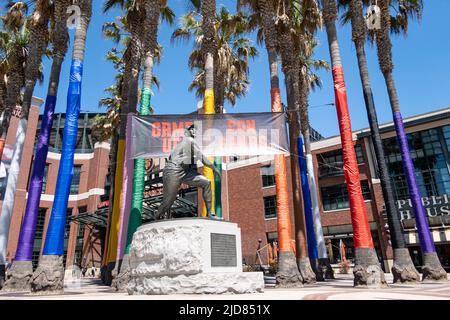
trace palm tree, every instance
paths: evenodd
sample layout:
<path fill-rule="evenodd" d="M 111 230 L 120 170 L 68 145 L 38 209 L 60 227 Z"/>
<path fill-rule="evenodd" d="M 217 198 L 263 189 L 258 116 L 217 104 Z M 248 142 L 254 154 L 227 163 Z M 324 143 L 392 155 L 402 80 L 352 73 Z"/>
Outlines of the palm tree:
<path fill-rule="evenodd" d="M 419 274 L 415 268 L 410 256 L 405 242 L 399 217 L 396 207 L 392 184 L 389 176 L 389 172 L 385 160 L 385 155 L 379 129 L 374 101 L 372 93 L 366 58 L 364 46 L 367 36 L 367 32 L 362 10 L 363 10 L 363 0 L 351 0 L 340 3 L 349 7 L 348 14 L 350 18 L 352 26 L 352 38 L 355 44 L 366 109 L 371 131 L 372 142 L 374 147 L 383 195 L 384 196 L 389 228 L 391 231 L 391 241 L 394 253 L 394 264 L 392 268 L 392 272 L 394 277 L 394 283 L 398 281 L 405 282 L 413 282 L 419 280 Z"/>
<path fill-rule="evenodd" d="M 205 87 L 203 103 L 203 112 L 206 114 L 213 114 L 219 111 L 215 106 L 215 90 L 217 87 L 215 73 L 218 67 L 218 61 L 217 50 L 215 21 L 216 17 L 216 0 L 201 0 L 201 5 L 198 1 L 191 1 L 195 5 L 200 5 L 200 9 L 202 18 L 201 28 L 203 33 L 203 39 L 201 47 L 201 52 L 203 56 L 205 75 Z M 203 174 L 211 183 L 212 195 L 212 212 L 207 212 L 205 204 L 203 204 L 203 211 L 202 216 L 206 217 L 207 215 L 214 214 L 216 206 L 215 189 L 215 177 L 212 169 L 205 166 L 203 169 Z M 214 160 L 211 156 L 208 160 L 212 161 Z M 218 158 L 216 162 L 221 162 Z"/>
<path fill-rule="evenodd" d="M 155 0 L 145 0 L 144 5 L 145 11 L 144 28 L 142 36 L 143 52 L 143 63 L 144 67 L 143 74 L 143 87 L 140 100 L 140 115 L 147 115 L 151 113 L 152 109 L 150 104 L 151 98 L 151 87 L 154 82 L 153 69 L 154 62 L 159 62 L 160 54 L 160 49 L 157 41 L 157 37 L 159 21 L 160 16 L 170 24 L 173 22 L 174 14 L 167 5 L 167 1 Z M 122 193 L 129 198 L 120 200 L 125 201 L 124 210 L 121 220 L 121 231 L 123 234 L 122 238 L 126 236 L 124 245 L 124 255 L 120 267 L 120 272 L 114 281 L 114 286 L 119 292 L 124 290 L 129 278 L 129 256 L 133 235 L 142 222 L 142 206 L 144 193 L 145 173 L 145 159 L 136 159 L 134 162 L 134 171 L 132 185 L 127 187 L 131 191 L 129 195 L 124 192 Z M 131 178 L 131 172 L 127 173 Z M 120 247 L 117 251 L 120 252 Z M 126 182 L 124 180 L 124 187 Z"/>
<path fill-rule="evenodd" d="M 335 23 L 337 16 L 337 6 L 335 0 L 322 0 L 323 10 L 323 18 L 325 23 L 332 65 L 336 104 L 338 118 L 340 131 L 344 162 L 344 173 L 347 184 L 347 189 L 349 197 L 355 248 L 354 286 L 369 286 L 378 287 L 387 285 L 375 251 L 368 221 L 365 202 L 362 195 L 358 168 L 356 160 L 356 156 L 353 144 L 351 126 L 349 118 L 345 84 Z"/>
<path fill-rule="evenodd" d="M 24 67 L 27 56 L 28 32 L 25 26 L 25 12 L 27 7 L 24 3 L 20 2 L 12 5 L 9 9 L 6 15 L 2 18 L 5 29 L 9 32 L 8 36 L 7 47 L 8 80 L 6 88 L 7 94 L 6 93 L 5 110 L 3 116 L 2 124 L 0 128 L 1 140 L 5 141 L 8 128 L 12 112 L 16 107 L 20 95 L 20 91 L 24 83 Z M 2 212 L 6 213 L 0 215 L 0 287 L 3 287 L 5 276 L 6 252 L 12 208 L 12 202 L 14 198 L 14 186 L 17 180 L 20 167 L 20 153 L 15 152 L 11 161 L 11 165 L 8 174 L 11 178 L 7 180 L 6 191 L 2 207 Z M 16 142 L 24 141 L 25 131 L 26 120 L 21 119 L 16 135 Z"/>
<path fill-rule="evenodd" d="M 124 54 L 124 76 L 122 88 L 120 112 L 120 119 L 118 145 L 114 182 L 114 195 L 112 213 L 107 248 L 106 264 L 108 265 L 108 275 L 106 281 L 107 285 L 111 283 L 110 271 L 115 267 L 117 255 L 117 248 L 120 223 L 121 201 L 122 188 L 124 180 L 124 163 L 127 114 L 132 112 L 136 109 L 138 94 L 138 82 L 141 65 L 142 49 L 142 44 L 141 37 L 144 27 L 142 23 L 145 13 L 142 3 L 139 1 L 107 0 L 104 5 L 104 12 L 115 6 L 119 6 L 127 11 L 126 20 L 126 27 L 130 34 L 130 39 Z"/>
<path fill-rule="evenodd" d="M 301 122 L 301 129 L 302 133 L 298 140 L 299 158 L 299 162 L 304 200 L 305 220 L 307 228 L 308 252 L 310 260 L 316 274 L 317 280 L 322 281 L 326 278 L 334 278 L 333 272 L 327 255 L 321 222 L 317 191 L 315 180 L 311 149 L 309 116 L 308 107 L 308 98 L 310 91 L 316 88 L 321 88 L 321 81 L 318 75 L 313 73 L 313 69 L 322 69 L 329 70 L 329 66 L 327 62 L 323 60 L 313 60 L 312 58 L 317 42 L 312 34 L 307 34 L 311 31 L 299 30 L 306 35 L 300 36 L 300 57 L 299 55 L 300 69 L 299 78 L 302 84 L 301 86 L 299 118 Z M 321 18 L 317 22 L 321 25 Z M 303 144 L 305 147 L 305 152 L 303 152 Z"/>
<path fill-rule="evenodd" d="M 117 72 L 115 79 L 115 84 L 103 90 L 109 95 L 99 101 L 99 105 L 107 108 L 105 115 L 97 115 L 94 119 L 92 127 L 92 133 L 97 140 L 104 141 L 111 139 L 111 144 L 110 163 L 111 181 L 115 181 L 111 188 L 109 198 L 114 200 L 116 189 L 116 174 L 118 155 L 118 132 L 121 121 L 120 112 L 122 106 L 126 107 L 126 103 L 128 99 L 128 93 L 124 93 L 128 88 L 128 78 L 130 72 L 127 73 L 127 77 L 125 77 L 125 66 L 129 72 L 130 63 L 126 64 L 124 59 L 130 39 L 126 26 L 127 22 L 125 15 L 117 18 L 118 22 L 108 22 L 104 24 L 102 30 L 104 37 L 113 41 L 116 46 L 111 49 L 106 55 L 106 60 L 112 63 Z M 116 269 L 111 271 L 107 263 L 109 248 L 109 237 L 112 225 L 113 211 L 114 207 L 110 205 L 109 208 L 105 238 L 106 244 L 103 251 L 101 266 L 102 281 L 106 284 L 110 284 L 111 278 L 117 273 Z M 119 5 L 123 8 L 125 5 L 125 1 L 119 1 L 114 3 L 110 3 L 110 6 Z M 117 48 L 123 44 L 125 49 Z M 128 59 L 130 54 L 127 54 Z"/>
<path fill-rule="evenodd" d="M 308 238 L 310 233 L 314 235 L 317 249 L 318 267 L 316 271 L 318 279 L 323 278 L 334 279 L 334 273 L 329 260 L 323 234 L 315 176 L 311 150 L 310 131 L 308 104 L 308 98 L 310 90 L 321 86 L 320 78 L 315 74 L 311 73 L 311 68 L 320 69 L 329 69 L 328 63 L 322 60 L 311 61 L 308 55 L 312 55 L 316 45 L 315 41 L 311 39 L 313 41 L 308 43 L 304 54 L 306 55 L 302 64 L 302 70 L 299 78 L 304 82 L 302 90 L 306 90 L 301 96 L 301 106 L 300 110 L 302 117 L 300 115 L 302 131 L 301 139 L 304 139 L 305 151 L 305 158 L 300 158 L 302 161 L 303 159 L 307 162 L 301 165 L 301 170 L 306 171 L 306 180 L 304 177 L 305 193 L 310 196 L 311 206 L 311 218 L 307 218 L 306 222 L 308 226 Z M 311 245 L 314 249 L 314 240 L 308 241 L 308 250 Z M 314 255 L 310 253 L 310 257 Z"/>
<path fill-rule="evenodd" d="M 216 6 L 216 0 L 203 0 L 201 4 L 202 25 L 201 26 L 203 31 L 202 52 L 204 56 L 205 72 L 205 84 L 204 105 L 205 113 L 214 113 L 214 70 L 217 64 L 215 57 L 217 53 L 216 32 L 215 28 Z"/>
<path fill-rule="evenodd" d="M 447 279 L 447 274 L 443 268 L 438 258 L 421 199 L 414 171 L 414 167 L 409 149 L 408 142 L 404 129 L 400 106 L 393 77 L 392 46 L 390 39 L 391 25 L 391 16 L 388 8 L 393 4 L 393 0 L 380 0 L 379 4 L 381 12 L 381 29 L 376 32 L 376 39 L 379 65 L 385 80 L 394 120 L 398 143 L 401 151 L 402 163 L 415 216 L 417 229 L 421 246 L 423 258 L 422 280 L 440 280 Z M 423 6 L 422 0 L 397 0 L 399 8 L 397 15 L 402 22 L 407 21 L 408 16 L 415 16 L 420 17 Z M 398 31 L 399 25 L 394 25 L 393 29 Z"/>
<path fill-rule="evenodd" d="M 297 112 L 300 120 L 301 133 L 297 140 L 299 156 L 299 166 L 301 174 L 301 180 L 304 199 L 304 207 L 308 254 L 317 279 L 322 281 L 325 277 L 334 278 L 332 269 L 330 265 L 327 257 L 320 217 L 320 212 L 317 199 L 317 191 L 315 184 L 310 142 L 310 128 L 308 112 L 308 97 L 311 88 L 320 87 L 321 83 L 320 79 L 316 74 L 312 73 L 312 68 L 322 68 L 329 69 L 328 64 L 322 60 L 312 60 L 311 57 L 317 43 L 313 37 L 317 29 L 322 26 L 322 21 L 320 9 L 316 0 L 306 0 L 304 1 L 293 1 L 293 9 L 294 25 L 296 34 L 294 43 L 299 65 L 300 97 L 300 108 Z M 306 158 L 303 153 L 303 145 L 305 146 Z M 318 258 L 318 248 L 320 251 L 320 260 Z M 310 184 L 315 187 L 310 189 Z M 318 264 L 320 262 L 320 269 Z"/>
<path fill-rule="evenodd" d="M 24 79 L 24 65 L 26 57 L 26 51 L 25 47 L 28 40 L 28 36 L 25 27 L 25 17 L 27 6 L 25 3 L 19 2 L 12 5 L 8 10 L 6 15 L 2 19 L 5 31 L 2 31 L 2 41 L 4 49 L 3 71 L 6 71 L 6 76 L 8 79 L 5 98 L 3 119 L 0 128 L 0 140 L 5 141 L 12 112 L 16 107 L 17 98 L 23 85 Z M 3 153 L 3 148 L 0 152 Z"/>
<path fill-rule="evenodd" d="M 8 274 L 8 278 L 4 289 L 13 290 L 30 290 L 30 286 L 29 282 L 33 272 L 32 265 L 32 253 L 35 236 L 36 227 L 42 184 L 48 149 L 50 134 L 53 122 L 53 116 L 56 104 L 56 99 L 60 76 L 61 68 L 67 51 L 68 33 L 66 23 L 67 9 L 71 1 L 55 1 L 53 4 L 53 18 L 54 22 L 51 34 L 53 45 L 53 60 L 44 112 L 39 136 L 35 154 L 35 158 L 28 195 L 26 208 L 23 221 L 21 226 L 17 250 L 13 263 Z M 34 15 L 39 15 L 44 19 L 49 16 L 48 12 L 39 12 L 43 10 L 50 10 L 42 3 L 36 3 L 36 6 Z M 24 104 L 29 103 L 25 97 L 32 97 L 26 93 L 24 96 Z M 30 83 L 36 80 L 30 76 L 26 77 Z M 40 30 L 44 33 L 44 23 L 42 20 Z M 46 42 L 41 39 L 39 45 L 44 46 Z M 36 37 L 44 37 L 46 34 L 35 34 Z M 36 28 L 39 26 L 34 26 L 31 28 Z M 42 46 L 39 50 L 42 52 Z M 31 46 L 30 51 L 33 51 Z"/>
<path fill-rule="evenodd" d="M 222 113 L 225 99 L 229 101 L 231 105 L 235 105 L 237 99 L 246 94 L 249 85 L 248 74 L 248 66 L 250 58 L 255 58 L 258 54 L 256 47 L 252 46 L 250 39 L 244 36 L 247 31 L 249 23 L 249 17 L 242 12 L 239 12 L 233 15 L 224 7 L 223 6 L 217 14 L 215 23 L 216 29 L 215 41 L 217 45 L 217 56 L 218 62 L 214 72 L 215 80 L 214 92 L 216 109 L 216 113 Z M 172 35 L 172 41 L 179 40 L 187 40 L 194 36 L 195 40 L 195 48 L 191 53 L 189 59 L 189 68 L 197 72 L 194 79 L 189 87 L 189 91 L 196 90 L 197 97 L 203 97 L 205 92 L 205 70 L 204 55 L 202 54 L 203 30 L 197 12 L 193 11 L 183 16 L 181 20 L 181 27 L 175 30 Z"/>
<path fill-rule="evenodd" d="M 66 120 L 64 128 L 63 144 L 56 188 L 55 197 L 45 239 L 42 255 L 39 261 L 38 267 L 33 274 L 31 281 L 31 288 L 32 292 L 46 292 L 54 294 L 59 294 L 63 292 L 64 268 L 63 264 L 64 246 L 64 233 L 68 200 L 73 171 L 74 151 L 78 129 L 78 118 L 80 110 L 81 90 L 81 84 L 86 41 L 87 30 L 90 22 L 92 11 L 92 0 L 79 0 L 77 3 L 81 10 L 81 13 L 75 33 L 73 52 L 67 103 Z"/>
<path fill-rule="evenodd" d="M 121 87 L 122 91 L 120 101 L 120 117 L 118 147 L 115 172 L 114 185 L 114 199 L 109 230 L 106 260 L 109 269 L 107 275 L 106 283 L 110 285 L 112 280 L 110 276 L 116 277 L 120 270 L 120 266 L 123 252 L 126 230 L 124 231 L 125 222 L 124 218 L 130 210 L 130 192 L 132 187 L 131 180 L 127 178 L 133 174 L 134 166 L 130 163 L 125 163 L 124 154 L 126 153 L 127 119 L 128 114 L 135 111 L 138 99 L 138 81 L 141 68 L 141 62 L 143 51 L 143 41 L 145 34 L 145 26 L 141 23 L 145 18 L 146 11 L 144 1 L 137 1 L 109 0 L 105 2 L 104 9 L 105 12 L 115 6 L 119 6 L 127 12 L 126 18 L 123 22 L 123 29 L 131 34 L 126 40 L 127 46 L 123 56 L 123 63 L 124 67 Z M 167 16 L 173 13 L 165 5 L 162 10 Z M 158 83 L 155 78 L 151 77 L 150 81 Z M 109 273 L 113 266 L 114 268 L 113 273 Z M 159 46 L 156 54 L 160 54 Z"/>
<path fill-rule="evenodd" d="M 298 52 L 294 44 L 294 36 L 295 32 L 294 25 L 294 10 L 290 0 L 282 0 L 278 2 L 277 15 L 277 28 L 279 39 L 280 51 L 282 59 L 282 67 L 285 77 L 285 82 L 287 95 L 290 144 L 292 180 L 293 190 L 294 215 L 295 221 L 296 243 L 297 263 L 301 274 L 305 283 L 312 283 L 316 281 L 316 277 L 311 265 L 308 257 L 307 238 L 305 219 L 303 208 L 303 199 L 298 161 L 299 154 L 298 151 L 297 139 L 301 133 L 300 122 L 298 118 L 298 112 L 300 108 L 300 92 L 299 65 L 297 60 Z"/>
<path fill-rule="evenodd" d="M 277 219 L 278 241 L 280 252 L 278 261 L 277 286 L 284 286 L 299 285 L 303 280 L 296 263 L 296 259 L 291 244 L 291 226 L 289 208 L 288 190 L 286 162 L 284 155 L 276 155 L 274 160 L 275 164 L 275 181 L 277 197 L 276 196 L 277 214 Z M 262 34 L 268 55 L 271 93 L 271 108 L 272 112 L 283 112 L 280 91 L 278 69 L 278 51 L 279 45 L 277 31 L 274 21 L 275 13 L 274 2 L 271 0 L 240 0 L 237 5 L 246 5 L 250 7 L 255 16 L 254 18 L 258 23 L 261 28 L 260 34 Z"/>

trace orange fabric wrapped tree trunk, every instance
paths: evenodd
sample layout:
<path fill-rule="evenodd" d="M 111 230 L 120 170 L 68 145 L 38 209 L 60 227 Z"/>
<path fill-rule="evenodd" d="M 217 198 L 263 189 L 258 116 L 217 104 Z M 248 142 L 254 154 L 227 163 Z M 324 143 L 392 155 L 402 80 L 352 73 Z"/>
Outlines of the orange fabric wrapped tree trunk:
<path fill-rule="evenodd" d="M 367 215 L 365 202 L 362 194 L 358 167 L 353 143 L 351 126 L 348 108 L 347 98 L 339 47 L 335 23 L 337 16 L 337 6 L 335 0 L 322 0 L 323 8 L 323 17 L 326 29 L 332 65 L 336 108 L 339 125 L 342 146 L 344 166 L 344 174 L 347 185 L 348 195 L 350 206 L 355 251 L 354 282 L 354 286 L 371 287 L 382 287 L 386 285 L 384 273 L 380 266 L 375 249 L 374 248 Z"/>

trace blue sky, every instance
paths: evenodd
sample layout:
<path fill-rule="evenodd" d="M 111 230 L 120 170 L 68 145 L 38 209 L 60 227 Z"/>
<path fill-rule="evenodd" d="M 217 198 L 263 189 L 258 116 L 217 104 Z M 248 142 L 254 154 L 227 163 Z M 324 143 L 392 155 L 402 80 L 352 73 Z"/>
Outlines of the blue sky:
<path fill-rule="evenodd" d="M 416 22 L 411 23 L 408 37 L 396 37 L 392 39 L 393 47 L 394 76 L 404 117 L 450 107 L 450 40 L 448 12 L 450 12 L 450 1 L 446 0 L 425 1 L 423 18 L 420 24 Z M 189 113 L 195 110 L 198 101 L 194 92 L 190 93 L 187 88 L 193 77 L 187 66 L 187 60 L 193 44 L 170 44 L 170 36 L 175 27 L 164 24 L 160 26 L 159 41 L 164 47 L 164 54 L 160 65 L 154 71 L 161 83 L 161 90 L 154 89 L 155 93 L 152 102 L 157 114 Z M 94 0 L 93 15 L 88 35 L 83 80 L 82 111 L 101 111 L 97 102 L 104 96 L 103 89 L 113 84 L 115 74 L 111 64 L 105 61 L 105 54 L 114 44 L 102 38 L 101 29 L 104 22 L 113 20 L 121 14 L 117 9 L 106 15 L 101 12 L 103 0 Z M 345 76 L 350 114 L 353 130 L 368 127 L 354 46 L 351 40 L 351 27 L 338 25 L 338 33 Z M 238 101 L 235 107 L 226 106 L 227 112 L 262 112 L 270 110 L 270 100 L 267 56 L 264 48 L 260 47 L 260 56 L 250 63 L 251 88 L 246 97 Z M 311 125 L 325 136 L 339 135 L 335 106 L 320 106 L 334 101 L 334 96 L 331 73 L 327 72 L 319 72 L 323 82 L 323 89 L 312 93 L 310 97 L 310 117 Z M 370 76 L 380 123 L 391 121 L 390 106 L 383 77 L 379 70 L 375 48 L 367 45 L 366 51 L 368 60 Z M 71 53 L 70 48 L 62 70 L 57 106 L 57 112 L 65 112 Z M 314 57 L 330 61 L 325 31 L 318 32 L 319 45 Z M 177 16 L 177 21 L 188 8 L 186 0 L 169 0 L 169 4 Z M 36 88 L 35 95 L 44 98 L 46 94 L 51 61 L 47 59 L 44 63 L 46 77 L 44 83 Z M 217 1 L 218 5 L 225 5 L 234 11 L 235 1 Z M 282 98 L 286 102 L 286 95 L 283 87 Z M 71 42 L 73 42 L 73 31 L 71 31 Z"/>

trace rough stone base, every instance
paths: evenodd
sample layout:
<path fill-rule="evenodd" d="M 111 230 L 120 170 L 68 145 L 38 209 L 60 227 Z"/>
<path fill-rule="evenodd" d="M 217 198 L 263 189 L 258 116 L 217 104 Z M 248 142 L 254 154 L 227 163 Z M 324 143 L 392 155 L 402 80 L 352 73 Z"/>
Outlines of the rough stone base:
<path fill-rule="evenodd" d="M 311 284 L 316 283 L 316 273 L 313 271 L 309 258 L 301 258 L 297 260 L 298 267 L 301 275 L 303 279 L 303 283 L 306 284 Z"/>
<path fill-rule="evenodd" d="M 5 281 L 5 277 L 6 267 L 5 265 L 1 265 L 0 263 L 0 289 L 2 289 L 4 285 Z"/>
<path fill-rule="evenodd" d="M 387 286 L 383 270 L 382 270 L 376 254 L 375 249 L 371 248 L 355 248 L 355 265 L 353 270 L 354 278 L 354 287 L 371 288 L 383 288 Z"/>
<path fill-rule="evenodd" d="M 318 259 L 310 259 L 310 264 L 312 269 L 316 276 L 316 281 L 322 282 L 325 281 L 325 277 L 324 270 L 321 268 L 320 268 Z"/>
<path fill-rule="evenodd" d="M 408 248 L 399 248 L 394 250 L 394 263 L 391 269 L 393 276 L 393 283 L 401 282 L 402 283 L 411 283 L 420 281 L 420 276 L 414 265 L 410 256 Z"/>
<path fill-rule="evenodd" d="M 2 290 L 5 291 L 25 291 L 30 292 L 31 290 L 30 281 L 33 274 L 33 269 L 31 261 L 13 261 L 12 265 L 8 272 L 6 281 L 4 286 Z"/>
<path fill-rule="evenodd" d="M 121 262 L 119 272 L 114 278 L 111 285 L 116 291 L 121 292 L 126 292 L 126 287 L 129 281 L 130 273 L 131 269 L 130 268 L 130 256 L 128 255 L 124 255 L 123 259 Z"/>
<path fill-rule="evenodd" d="M 131 276 L 130 280 L 127 286 L 127 291 L 130 296 L 136 294 L 145 295 L 186 294 L 219 294 L 230 293 L 237 294 L 263 292 L 264 288 L 264 278 L 262 272 L 241 272 L 239 273 L 202 273 L 191 275 L 165 276 L 152 276 L 148 277 L 138 276 Z"/>
<path fill-rule="evenodd" d="M 302 287 L 303 278 L 299 271 L 299 269 L 296 262 L 296 258 L 293 252 L 280 252 L 278 258 L 278 271 L 276 275 L 276 288 Z"/>
<path fill-rule="evenodd" d="M 64 294 L 64 275 L 63 256 L 48 255 L 50 256 L 40 256 L 38 268 L 34 272 L 31 281 L 31 292 L 34 294 Z"/>
<path fill-rule="evenodd" d="M 334 274 L 333 268 L 331 266 L 330 262 L 328 258 L 320 258 L 318 262 L 319 266 L 318 266 L 322 271 L 322 272 L 324 275 L 325 279 L 335 279 Z"/>
<path fill-rule="evenodd" d="M 422 281 L 447 281 L 447 274 L 445 270 L 442 266 L 440 262 L 436 252 L 429 253 L 423 253 L 423 258 L 422 277 Z"/>

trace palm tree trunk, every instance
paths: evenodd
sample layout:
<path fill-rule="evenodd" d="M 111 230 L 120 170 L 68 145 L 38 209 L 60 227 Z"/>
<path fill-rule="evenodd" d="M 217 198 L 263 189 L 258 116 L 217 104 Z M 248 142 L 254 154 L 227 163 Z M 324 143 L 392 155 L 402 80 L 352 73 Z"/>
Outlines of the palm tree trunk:
<path fill-rule="evenodd" d="M 324 281 L 325 276 L 327 269 L 325 263 L 325 268 L 319 268 L 317 245 L 317 236 L 321 234 L 316 234 L 316 230 L 314 226 L 313 210 L 311 196 L 311 191 L 309 185 L 307 163 L 305 153 L 310 154 L 310 136 L 309 127 L 308 106 L 309 84 L 307 80 L 307 67 L 302 65 L 299 74 L 299 80 L 301 84 L 300 93 L 300 109 L 297 114 L 301 122 L 300 125 L 302 134 L 297 139 L 299 157 L 298 161 L 301 174 L 301 180 L 304 205 L 305 222 L 307 231 L 307 235 L 308 253 L 311 265 L 316 275 L 316 279 L 319 281 Z M 305 52 L 305 40 L 303 36 L 300 36 L 300 51 Z M 305 152 L 303 150 L 303 145 L 305 145 Z M 320 225 L 320 216 L 318 222 Z"/>
<path fill-rule="evenodd" d="M 385 80 L 393 115 L 395 128 L 402 158 L 403 169 L 406 179 L 414 213 L 424 262 L 422 276 L 422 280 L 443 280 L 447 279 L 447 274 L 443 268 L 438 258 L 422 202 L 415 175 L 414 167 L 411 156 L 400 110 L 400 106 L 393 77 L 392 48 L 389 35 L 390 29 L 390 15 L 389 10 L 390 0 L 380 0 L 381 18 L 381 30 L 377 32 L 377 48 L 379 64 Z"/>
<path fill-rule="evenodd" d="M 358 167 L 353 143 L 351 126 L 346 95 L 346 91 L 340 55 L 340 51 L 337 36 L 335 22 L 337 15 L 337 8 L 335 0 L 322 0 L 323 6 L 323 17 L 325 22 L 332 65 L 336 105 L 341 138 L 344 163 L 344 173 L 346 182 L 350 205 L 355 248 L 354 286 L 364 286 L 379 287 L 387 285 L 375 251 L 368 221 L 365 202 L 362 195 Z"/>
<path fill-rule="evenodd" d="M 394 194 L 387 166 L 385 160 L 385 154 L 383 148 L 372 91 L 369 76 L 364 46 L 366 36 L 365 23 L 362 11 L 362 0 L 351 0 L 349 6 L 351 15 L 353 39 L 355 44 L 357 57 L 366 109 L 371 132 L 371 136 L 374 147 L 383 196 L 385 202 L 388 224 L 391 231 L 391 240 L 394 253 L 394 264 L 392 268 L 392 272 L 394 277 L 394 283 L 398 281 L 403 282 L 415 282 L 420 279 L 419 274 L 415 268 L 406 245 L 402 231 L 400 219 L 396 208 Z"/>
<path fill-rule="evenodd" d="M 111 277 L 115 275 L 115 273 L 111 274 L 110 266 L 108 267 L 111 248 L 110 238 L 111 240 L 113 230 L 116 230 L 117 218 L 120 214 L 116 213 L 120 208 L 120 203 L 119 203 L 122 191 L 122 184 L 119 182 L 123 180 L 123 167 L 118 168 L 122 163 L 119 157 L 120 153 L 119 149 L 119 145 L 123 143 L 123 137 L 121 142 L 121 137 L 120 132 L 116 132 L 113 138 L 113 145 L 111 149 L 115 151 L 112 155 L 111 160 L 113 164 L 111 170 L 112 191 L 110 201 L 110 208 L 108 218 L 107 232 L 105 234 L 105 247 L 102 264 L 104 283 L 108 285 L 111 284 Z M 121 94 L 120 106 L 119 110 L 120 114 L 120 120 L 119 131 L 122 124 L 127 119 L 122 115 L 125 114 L 128 107 L 128 96 L 131 73 L 132 73 L 131 62 L 131 53 L 134 42 L 133 38 L 124 54 L 124 69 Z M 120 151 L 124 152 L 122 145 Z M 118 174 L 119 178 L 115 179 Z"/>
<path fill-rule="evenodd" d="M 127 196 L 125 207 L 125 211 L 121 219 L 121 235 L 119 239 L 123 238 L 123 258 L 121 265 L 120 272 L 114 282 L 114 286 L 117 291 L 124 291 L 128 283 L 130 270 L 129 259 L 130 249 L 134 233 L 142 223 L 142 210 L 145 185 L 145 159 L 135 159 L 133 170 L 133 179 L 129 190 L 131 194 Z M 143 88 L 141 94 L 140 115 L 149 115 L 151 108 L 151 89 L 153 74 L 154 53 L 157 46 L 157 38 L 158 24 L 161 4 L 160 0 L 146 0 L 145 5 L 146 11 L 144 36 L 142 40 L 143 44 L 144 58 Z M 128 123 L 126 131 L 130 131 L 129 137 L 131 135 L 131 128 Z M 119 247 L 117 252 L 120 254 Z M 129 164 L 133 165 L 131 160 Z"/>
<path fill-rule="evenodd" d="M 276 194 L 278 242 L 280 250 L 280 253 L 278 261 L 277 286 L 290 286 L 292 282 L 295 286 L 302 282 L 302 278 L 297 267 L 295 255 L 291 244 L 292 234 L 292 225 L 290 219 L 287 176 L 286 161 L 284 155 L 275 155 L 275 178 Z M 271 97 L 271 112 L 282 112 L 282 106 L 280 92 L 278 70 L 277 35 L 273 18 L 275 12 L 272 1 L 262 0 L 258 0 L 258 6 L 262 21 L 265 43 L 268 55 L 270 77 Z"/>
<path fill-rule="evenodd" d="M 56 187 L 55 198 L 47 230 L 42 256 L 39 261 L 39 264 L 32 277 L 31 284 L 31 288 L 32 292 L 45 292 L 55 294 L 59 294 L 63 292 L 64 284 L 64 268 L 63 264 L 64 246 L 64 232 L 66 221 L 66 217 L 67 207 L 73 171 L 74 152 L 78 130 L 78 117 L 80 112 L 81 90 L 81 84 L 87 31 L 92 13 L 92 0 L 84 0 L 79 2 L 82 13 L 75 34 L 74 46 L 67 102 L 66 120 L 64 127 L 63 143 Z"/>
<path fill-rule="evenodd" d="M 308 183 L 310 192 L 312 211 L 314 234 L 315 234 L 318 253 L 318 269 L 326 279 L 334 279 L 334 272 L 330 264 L 325 243 L 322 226 L 318 198 L 317 189 L 312 158 L 309 125 L 304 130 L 303 136 L 305 137 L 306 168 L 308 175 Z M 308 124 L 309 120 L 307 120 Z"/>
<path fill-rule="evenodd" d="M 308 71 L 306 66 L 302 66 L 299 75 L 300 81 L 302 82 L 300 99 L 300 116 L 302 136 L 305 148 L 305 156 L 301 155 L 299 159 L 299 163 L 302 174 L 302 185 L 305 202 L 305 218 L 307 226 L 308 246 L 309 254 L 316 276 L 317 280 L 322 281 L 326 278 L 334 279 L 334 273 L 329 261 L 326 249 L 323 233 L 319 208 L 317 190 L 315 182 L 314 170 L 312 160 L 310 134 L 310 128 L 308 106 L 308 98 L 310 90 L 310 84 L 308 83 L 307 74 Z M 301 50 L 307 51 L 302 40 Z M 299 147 L 299 152 L 303 152 L 303 147 Z M 314 261 L 314 256 L 317 261 Z"/>
<path fill-rule="evenodd" d="M 216 0 L 203 0 L 201 8 L 202 18 L 202 28 L 204 36 L 202 44 L 202 50 L 205 57 L 204 59 L 205 63 L 205 82 L 204 105 L 204 114 L 215 114 L 214 102 L 215 103 L 214 89 L 214 84 L 217 80 L 215 76 L 215 64 L 216 62 L 214 58 L 216 54 L 215 30 L 214 25 L 216 14 Z M 215 182 L 213 170 L 205 166 L 203 168 L 203 175 L 211 182 L 212 196 L 212 205 L 211 212 L 208 212 L 204 203 L 202 216 L 205 217 L 209 216 L 215 213 Z M 212 163 L 214 159 L 212 156 L 208 158 Z"/>
<path fill-rule="evenodd" d="M 118 147 L 118 133 L 116 128 L 113 132 L 111 140 L 111 150 L 109 160 L 109 166 L 111 186 L 109 194 L 109 203 L 107 221 L 106 229 L 104 235 L 104 245 L 102 250 L 101 273 L 101 278 L 103 283 L 106 284 L 110 281 L 108 267 L 106 262 L 108 250 L 108 242 L 111 225 L 113 211 L 113 207 L 111 203 L 111 199 L 114 199 L 115 189 L 115 176 L 117 163 Z M 126 83 L 126 73 L 124 73 L 123 87 Z M 123 102 L 123 98 L 121 96 L 121 103 Z"/>
<path fill-rule="evenodd" d="M 223 113 L 225 96 L 225 75 L 217 71 L 215 72 L 214 91 L 214 95 L 215 113 L 219 114 Z"/>
<path fill-rule="evenodd" d="M 324 281 L 324 275 L 322 271 L 318 267 L 318 257 L 316 237 L 315 233 L 312 209 L 312 205 L 309 185 L 307 173 L 307 168 L 305 152 L 303 150 L 304 143 L 304 139 L 301 133 L 297 139 L 297 147 L 299 155 L 298 161 L 298 165 L 300 170 L 300 176 L 303 198 L 305 221 L 306 228 L 307 232 L 307 242 L 308 254 L 312 268 L 316 275 L 316 280 L 320 281 Z"/>
<path fill-rule="evenodd" d="M 300 107 L 300 84 L 298 74 L 298 65 L 295 56 L 295 51 L 290 31 L 292 28 L 292 18 L 291 5 L 289 0 L 283 0 L 287 15 L 289 21 L 284 21 L 279 32 L 279 42 L 282 61 L 282 66 L 285 77 L 285 83 L 287 95 L 288 113 L 291 170 L 293 197 L 296 247 L 297 263 L 304 283 L 312 283 L 316 281 L 316 277 L 314 271 L 312 270 L 308 255 L 307 242 L 307 236 L 304 212 L 303 209 L 303 200 L 300 176 L 300 169 L 298 163 L 298 159 L 299 155 L 298 150 L 297 139 L 300 134 L 300 123 L 298 117 L 298 111 Z"/>
<path fill-rule="evenodd" d="M 118 265 L 116 265 L 120 226 L 120 216 L 125 211 L 126 197 L 122 195 L 128 191 L 126 189 L 131 181 L 128 181 L 128 177 L 132 176 L 134 167 L 131 165 L 126 165 L 124 156 L 127 148 L 126 144 L 127 122 L 128 114 L 135 111 L 137 103 L 138 95 L 139 76 L 141 64 L 142 52 L 142 42 L 141 42 L 143 11 L 134 8 L 128 12 L 127 18 L 130 25 L 131 39 L 126 55 L 130 57 L 125 59 L 130 62 L 125 71 L 129 80 L 128 85 L 128 91 L 123 90 L 123 94 L 128 96 L 126 103 L 121 104 L 121 115 L 119 131 L 119 152 L 117 160 L 115 179 L 115 191 L 114 196 L 113 211 L 108 241 L 108 250 L 106 262 L 109 264 L 108 270 L 114 270 L 114 275 L 119 272 Z M 107 281 L 107 285 L 111 285 L 111 281 Z"/>

